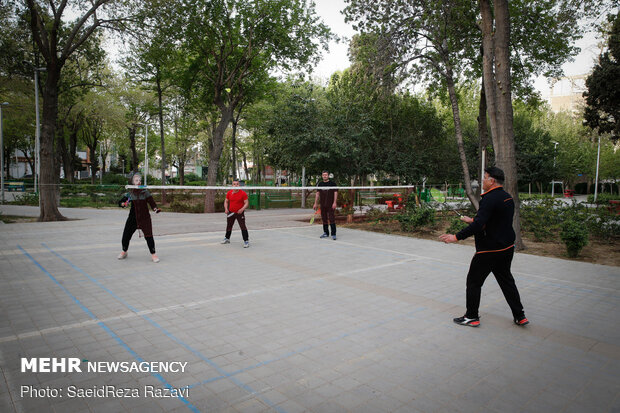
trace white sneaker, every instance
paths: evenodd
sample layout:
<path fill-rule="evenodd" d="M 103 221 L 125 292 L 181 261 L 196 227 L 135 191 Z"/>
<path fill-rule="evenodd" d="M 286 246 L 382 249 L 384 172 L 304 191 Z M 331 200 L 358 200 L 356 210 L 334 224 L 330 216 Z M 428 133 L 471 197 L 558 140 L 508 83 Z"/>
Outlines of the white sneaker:
<path fill-rule="evenodd" d="M 223 244 L 230 244 L 230 240 L 228 238 L 224 238 L 224 240 L 220 243 Z"/>
<path fill-rule="evenodd" d="M 250 245 L 249 241 L 244 241 L 244 248 L 249 248 L 250 246 Z"/>
<path fill-rule="evenodd" d="M 118 260 L 125 259 L 127 257 L 128 253 L 126 251 L 122 251 L 118 256 L 117 258 L 120 259 Z"/>
<path fill-rule="evenodd" d="M 156 254 L 152 254 L 152 260 L 155 264 L 156 263 L 160 262 L 160 260 L 157 256 Z"/>

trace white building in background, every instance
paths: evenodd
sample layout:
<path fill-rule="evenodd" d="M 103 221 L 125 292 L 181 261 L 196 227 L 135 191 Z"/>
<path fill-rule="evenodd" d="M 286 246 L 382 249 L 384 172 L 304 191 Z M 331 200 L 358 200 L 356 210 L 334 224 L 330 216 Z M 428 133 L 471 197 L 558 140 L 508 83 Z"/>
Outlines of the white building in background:
<path fill-rule="evenodd" d="M 6 159 L 5 162 L 9 164 L 9 176 L 7 179 L 13 178 L 17 179 L 22 178 L 25 176 L 32 176 L 32 168 L 28 162 L 26 157 L 23 152 L 19 150 L 15 150 L 10 159 Z M 31 162 L 35 163 L 34 161 L 31 157 Z"/>
<path fill-rule="evenodd" d="M 582 92 L 586 91 L 585 81 L 589 74 L 583 74 L 581 75 L 567 76 L 553 80 L 549 89 L 549 95 L 547 99 L 552 111 L 556 113 L 564 111 L 568 111 L 576 115 L 581 115 L 585 104 L 585 99 Z"/>

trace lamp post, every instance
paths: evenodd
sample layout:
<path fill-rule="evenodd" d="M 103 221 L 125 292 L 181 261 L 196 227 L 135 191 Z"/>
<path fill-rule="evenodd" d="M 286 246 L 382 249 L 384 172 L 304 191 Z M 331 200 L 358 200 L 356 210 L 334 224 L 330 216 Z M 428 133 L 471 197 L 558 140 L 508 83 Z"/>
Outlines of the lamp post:
<path fill-rule="evenodd" d="M 4 204 L 5 197 L 4 188 L 4 153 L 3 130 L 3 123 L 2 106 L 8 106 L 9 104 L 8 102 L 4 102 L 0 104 L 0 153 L 1 151 L 0 158 L 0 180 L 1 180 L 0 184 L 1 188 L 1 203 Z"/>
<path fill-rule="evenodd" d="M 553 144 L 554 142 L 554 161 L 553 165 L 554 171 L 554 176 L 555 174 L 556 160 L 556 156 L 557 146 L 559 143 L 560 142 L 552 141 Z M 554 196 L 554 189 L 555 183 L 555 179 L 553 176 L 552 181 L 552 190 L 551 195 L 553 199 Z"/>

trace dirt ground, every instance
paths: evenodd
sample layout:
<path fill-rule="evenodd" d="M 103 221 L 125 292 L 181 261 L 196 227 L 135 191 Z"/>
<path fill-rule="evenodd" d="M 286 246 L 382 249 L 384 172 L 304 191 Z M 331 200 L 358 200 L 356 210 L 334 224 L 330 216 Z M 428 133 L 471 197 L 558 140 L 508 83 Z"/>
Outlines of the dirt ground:
<path fill-rule="evenodd" d="M 523 241 L 525 245 L 525 249 L 519 252 L 530 254 L 607 265 L 616 266 L 620 266 L 620 244 L 618 240 L 606 241 L 591 239 L 586 247 L 582 250 L 577 258 L 568 258 L 565 245 L 560 241 L 538 242 L 534 240 L 533 236 L 526 233 L 523 236 Z M 439 241 L 438 236 L 444 233 L 449 224 L 443 220 L 431 229 L 418 231 L 411 233 L 401 231 L 399 222 L 382 222 L 378 223 L 368 222 L 357 222 L 350 224 L 338 224 L 344 227 L 392 234 Z M 468 245 L 474 245 L 473 237 L 459 242 Z"/>
<path fill-rule="evenodd" d="M 5 224 L 16 223 L 36 222 L 38 218 L 36 217 L 13 216 L 11 215 L 1 215 L 0 213 L 0 221 L 4 222 Z"/>

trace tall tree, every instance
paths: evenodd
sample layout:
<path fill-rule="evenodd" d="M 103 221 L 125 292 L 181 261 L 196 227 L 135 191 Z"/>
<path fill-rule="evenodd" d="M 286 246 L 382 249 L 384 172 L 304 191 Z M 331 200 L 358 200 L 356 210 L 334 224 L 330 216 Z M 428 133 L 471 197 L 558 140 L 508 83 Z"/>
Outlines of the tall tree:
<path fill-rule="evenodd" d="M 46 73 L 43 88 L 43 109 L 40 154 L 41 169 L 40 184 L 40 201 L 41 205 L 39 221 L 52 221 L 66 219 L 59 213 L 56 185 L 58 181 L 58 172 L 55 167 L 54 142 L 58 109 L 58 87 L 62 74 L 62 70 L 68 58 L 84 45 L 88 38 L 102 28 L 111 26 L 123 20 L 113 15 L 120 8 L 121 2 L 113 0 L 94 0 L 87 5 L 83 2 L 63 0 L 57 1 L 26 0 L 25 5 L 34 42 L 45 63 Z M 68 22 L 63 15 L 70 9 L 79 13 L 75 20 Z"/>
<path fill-rule="evenodd" d="M 616 14 L 613 18 L 608 42 L 608 50 L 601 55 L 591 74 L 586 80 L 586 90 L 583 94 L 586 99 L 586 106 L 584 116 L 587 125 L 594 129 L 598 129 L 599 133 L 609 133 L 615 143 L 620 137 L 620 14 Z"/>
<path fill-rule="evenodd" d="M 185 2 L 168 2 L 161 4 L 174 21 L 170 25 L 176 32 L 169 35 L 180 41 L 190 66 L 196 69 L 203 99 L 218 110 L 219 117 L 210 146 L 207 185 L 215 185 L 224 143 L 224 134 L 244 96 L 265 78 L 264 74 L 278 67 L 285 70 L 296 67 L 309 66 L 316 61 L 316 54 L 320 46 L 326 47 L 330 34 L 329 29 L 317 19 L 313 1 L 304 0 L 258 0 L 250 2 L 239 0 L 192 0 Z M 214 212 L 215 191 L 207 191 L 205 199 L 205 212 Z"/>
<path fill-rule="evenodd" d="M 166 92 L 171 86 L 171 75 L 175 61 L 174 46 L 169 40 L 167 31 L 171 28 L 162 25 L 161 21 L 167 18 L 165 14 L 166 9 L 157 7 L 157 0 L 155 6 L 149 1 L 142 3 L 143 9 L 139 16 L 141 31 L 131 30 L 128 39 L 129 49 L 126 57 L 123 62 L 123 66 L 128 70 L 130 76 L 146 89 L 151 91 L 157 96 L 156 109 L 160 141 L 160 153 L 161 157 L 160 168 L 162 179 L 162 185 L 166 184 L 166 173 L 168 158 L 166 151 L 164 120 L 168 109 L 164 103 Z M 166 192 L 165 189 L 162 193 L 162 203 L 166 203 Z"/>
<path fill-rule="evenodd" d="M 520 223 L 518 183 L 514 134 L 510 63 L 510 18 L 508 0 L 495 0 L 492 8 L 490 0 L 479 0 L 483 41 L 483 75 L 485 96 L 493 143 L 495 151 L 495 162 L 497 166 L 504 170 L 506 178 L 505 185 L 507 191 L 513 196 L 515 207 L 515 213 L 513 217 L 513 226 L 517 237 L 515 242 L 518 249 L 523 249 L 523 244 L 521 238 Z"/>
<path fill-rule="evenodd" d="M 471 186 L 471 179 L 463 139 L 462 125 L 457 88 L 458 79 L 464 75 L 467 68 L 467 63 L 472 61 L 477 47 L 476 11 L 470 3 L 447 0 L 434 1 L 428 0 L 413 2 L 405 0 L 388 0 L 380 2 L 373 2 L 369 0 L 346 0 L 347 6 L 344 12 L 348 20 L 356 22 L 356 27 L 364 33 L 375 33 L 383 41 L 376 44 L 393 50 L 389 54 L 394 60 L 393 69 L 400 67 L 409 70 L 415 78 L 429 80 L 436 90 L 446 88 L 452 109 L 455 137 L 462 168 L 466 194 L 477 209 L 478 199 Z"/>

